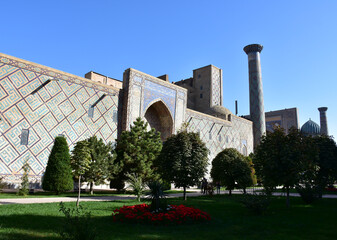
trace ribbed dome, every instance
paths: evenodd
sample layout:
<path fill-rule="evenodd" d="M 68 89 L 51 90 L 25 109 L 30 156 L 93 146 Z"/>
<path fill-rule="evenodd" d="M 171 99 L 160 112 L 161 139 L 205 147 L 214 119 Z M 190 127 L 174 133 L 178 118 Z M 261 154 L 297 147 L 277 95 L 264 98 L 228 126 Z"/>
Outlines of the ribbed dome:
<path fill-rule="evenodd" d="M 213 116 L 217 117 L 227 120 L 231 121 L 230 120 L 232 114 L 231 111 L 224 107 L 219 105 L 215 105 L 210 108 L 209 109 L 206 113 Z"/>
<path fill-rule="evenodd" d="M 316 123 L 310 119 L 301 127 L 301 132 L 306 135 L 319 135 L 320 133 L 320 126 Z"/>

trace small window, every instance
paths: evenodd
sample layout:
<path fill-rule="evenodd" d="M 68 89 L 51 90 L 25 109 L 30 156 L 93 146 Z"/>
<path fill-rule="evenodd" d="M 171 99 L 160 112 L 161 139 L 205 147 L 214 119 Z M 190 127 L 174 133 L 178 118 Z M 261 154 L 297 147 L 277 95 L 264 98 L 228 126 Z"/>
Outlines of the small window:
<path fill-rule="evenodd" d="M 220 133 L 218 138 L 219 140 L 220 143 L 222 140 L 221 134 Z"/>
<path fill-rule="evenodd" d="M 88 116 L 89 118 L 93 118 L 94 116 L 94 106 L 90 105 L 89 108 L 88 112 Z"/>
<path fill-rule="evenodd" d="M 197 132 L 199 135 L 200 137 L 201 133 L 200 128 L 199 130 L 198 128 Z"/>
<path fill-rule="evenodd" d="M 203 98 L 203 94 L 200 94 L 200 98 Z"/>
<path fill-rule="evenodd" d="M 201 76 L 202 75 L 198 74 L 198 78 L 201 78 Z"/>
<path fill-rule="evenodd" d="M 203 90 L 203 86 L 201 84 L 200 89 L 201 90 Z"/>
<path fill-rule="evenodd" d="M 118 113 L 115 109 L 113 112 L 113 122 L 117 123 L 118 119 Z"/>
<path fill-rule="evenodd" d="M 27 129 L 22 129 L 20 138 L 21 138 L 20 144 L 22 145 L 26 145 L 27 147 L 28 143 L 29 135 L 29 130 Z"/>
<path fill-rule="evenodd" d="M 209 136 L 209 140 L 212 140 L 212 133 L 210 131 Z"/>
<path fill-rule="evenodd" d="M 229 141 L 229 137 L 227 135 L 226 137 L 226 143 L 230 142 Z"/>

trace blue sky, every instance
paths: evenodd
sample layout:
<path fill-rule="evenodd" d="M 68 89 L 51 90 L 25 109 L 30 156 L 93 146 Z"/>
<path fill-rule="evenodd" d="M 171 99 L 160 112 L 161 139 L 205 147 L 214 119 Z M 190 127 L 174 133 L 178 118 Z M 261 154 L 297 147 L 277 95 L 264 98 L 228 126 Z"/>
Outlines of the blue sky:
<path fill-rule="evenodd" d="M 248 69 L 247 55 L 242 50 L 244 46 L 253 43 L 261 43 L 264 47 L 261 58 L 265 111 L 297 107 L 301 126 L 310 118 L 319 124 L 319 116 L 318 107 L 327 106 L 329 134 L 337 137 L 337 111 L 336 107 L 337 91 L 337 1 L 294 1 L 257 1 L 253 0 L 239 1 L 172 1 L 83 1 L 1 1 L 1 9 L 0 52 L 81 76 L 92 70 L 117 79 L 122 79 L 123 71 L 131 67 L 155 76 L 169 74 L 170 81 L 178 81 L 192 76 L 192 70 L 207 65 L 212 64 L 223 69 L 224 89 L 224 105 L 234 112 L 234 101 L 239 100 L 239 115 L 249 114 Z"/>

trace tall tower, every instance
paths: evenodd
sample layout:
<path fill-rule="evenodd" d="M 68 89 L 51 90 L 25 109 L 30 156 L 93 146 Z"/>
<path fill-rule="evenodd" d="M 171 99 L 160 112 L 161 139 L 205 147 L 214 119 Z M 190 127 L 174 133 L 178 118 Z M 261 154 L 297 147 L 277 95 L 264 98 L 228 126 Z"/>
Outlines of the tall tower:
<path fill-rule="evenodd" d="M 328 135 L 328 128 L 326 112 L 328 108 L 326 107 L 322 107 L 318 108 L 318 109 L 320 113 L 320 134 L 323 135 Z"/>
<path fill-rule="evenodd" d="M 243 49 L 248 56 L 249 70 L 249 78 L 250 112 L 250 117 L 253 122 L 254 149 L 260 142 L 261 138 L 266 131 L 265 116 L 264 110 L 263 91 L 261 71 L 260 58 L 260 53 L 264 47 L 259 44 L 252 44 L 244 47 Z"/>

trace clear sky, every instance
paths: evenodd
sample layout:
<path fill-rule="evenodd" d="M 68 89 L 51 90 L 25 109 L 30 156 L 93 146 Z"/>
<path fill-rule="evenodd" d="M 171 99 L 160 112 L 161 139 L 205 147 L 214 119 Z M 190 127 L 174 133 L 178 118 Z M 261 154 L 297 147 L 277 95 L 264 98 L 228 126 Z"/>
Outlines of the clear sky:
<path fill-rule="evenodd" d="M 81 76 L 92 70 L 105 75 L 122 80 L 124 70 L 131 67 L 154 76 L 168 74 L 171 81 L 178 81 L 192 76 L 192 70 L 207 65 L 212 64 L 223 69 L 224 100 L 223 104 L 233 112 L 235 99 L 239 101 L 239 115 L 249 114 L 248 69 L 247 55 L 242 50 L 245 45 L 256 43 L 262 44 L 264 48 L 261 54 L 262 75 L 264 91 L 264 102 L 266 111 L 298 107 L 300 127 L 310 118 L 319 124 L 319 116 L 318 107 L 327 106 L 329 134 L 337 137 L 337 111 L 336 107 L 337 91 L 337 1 L 312 1 L 306 0 L 258 1 L 254 0 L 238 1 L 187 0 L 173 1 L 139 1 L 102 1 L 74 1 L 20 1 L 1 1 L 0 52 Z"/>

